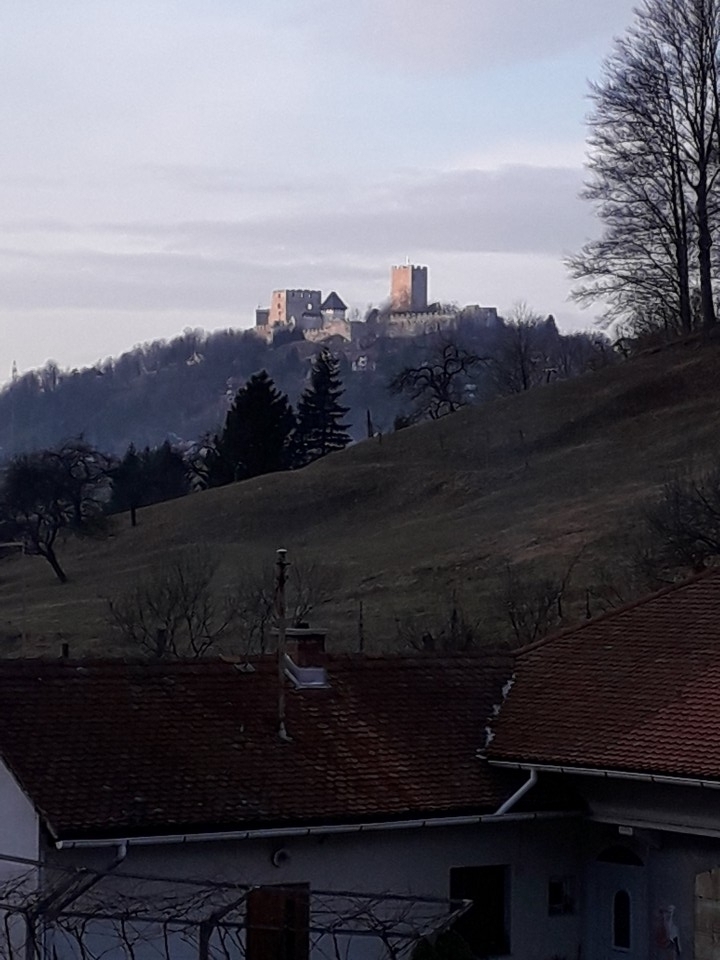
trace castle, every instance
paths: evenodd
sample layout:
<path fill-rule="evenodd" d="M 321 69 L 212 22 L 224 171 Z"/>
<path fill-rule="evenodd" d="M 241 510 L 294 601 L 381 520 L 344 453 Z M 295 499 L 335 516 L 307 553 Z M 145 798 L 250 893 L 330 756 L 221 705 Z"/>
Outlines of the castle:
<path fill-rule="evenodd" d="M 370 310 L 364 321 L 348 319 L 346 305 L 334 290 L 323 301 L 321 291 L 306 289 L 274 290 L 269 307 L 259 307 L 255 314 L 255 332 L 270 341 L 276 333 L 283 330 L 302 330 L 305 340 L 318 341 L 337 335 L 348 341 L 360 340 L 366 333 L 371 332 L 388 336 L 410 336 L 454 327 L 461 317 L 470 317 L 486 326 L 496 324 L 499 320 L 496 308 L 471 305 L 461 308 L 444 306 L 439 303 L 428 304 L 428 267 L 409 264 L 391 267 L 390 299 L 386 306 Z"/>

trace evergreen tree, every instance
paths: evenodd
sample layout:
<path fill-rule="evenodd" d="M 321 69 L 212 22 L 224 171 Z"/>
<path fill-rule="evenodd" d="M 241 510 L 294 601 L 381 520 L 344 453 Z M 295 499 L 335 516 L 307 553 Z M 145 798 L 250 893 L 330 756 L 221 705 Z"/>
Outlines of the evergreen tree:
<path fill-rule="evenodd" d="M 295 440 L 295 464 L 301 466 L 320 458 L 333 451 L 343 449 L 352 441 L 347 431 L 349 425 L 341 422 L 349 408 L 341 405 L 339 399 L 344 391 L 338 372 L 338 362 L 326 347 L 315 359 L 312 369 L 310 385 L 301 396 L 298 406 L 297 428 Z"/>
<path fill-rule="evenodd" d="M 149 503 L 158 503 L 184 496 L 189 493 L 190 489 L 187 466 L 181 452 L 174 448 L 167 439 L 163 444 L 150 450 L 146 448 L 144 455 L 148 477 L 150 493 Z"/>
<path fill-rule="evenodd" d="M 137 526 L 137 508 L 187 495 L 189 491 L 188 472 L 182 454 L 165 441 L 159 448 L 146 447 L 141 453 L 137 452 L 134 444 L 130 444 L 121 462 L 111 471 L 112 495 L 108 510 L 111 513 L 129 510 L 131 525 Z"/>
<path fill-rule="evenodd" d="M 295 425 L 295 418 L 286 395 L 279 391 L 266 370 L 252 376 L 238 392 L 228 413 L 222 434 L 215 438 L 214 449 L 209 462 L 209 483 L 215 486 L 289 468 L 290 441 Z"/>
<path fill-rule="evenodd" d="M 108 509 L 110 513 L 121 512 L 126 510 L 130 511 L 131 526 L 135 527 L 137 523 L 137 509 L 145 503 L 144 497 L 146 493 L 147 480 L 143 467 L 143 463 L 135 448 L 131 442 L 123 458 L 111 472 L 112 496 Z"/>

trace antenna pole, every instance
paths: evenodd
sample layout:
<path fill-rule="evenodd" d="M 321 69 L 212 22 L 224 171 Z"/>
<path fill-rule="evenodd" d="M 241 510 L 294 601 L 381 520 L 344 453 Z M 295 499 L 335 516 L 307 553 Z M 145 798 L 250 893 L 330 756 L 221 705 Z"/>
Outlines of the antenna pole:
<path fill-rule="evenodd" d="M 287 580 L 287 569 L 290 565 L 286 558 L 287 549 L 277 549 L 275 605 L 277 632 L 278 701 L 278 733 L 281 739 L 290 740 L 286 726 L 285 679 L 286 625 L 286 614 L 285 591 Z"/>

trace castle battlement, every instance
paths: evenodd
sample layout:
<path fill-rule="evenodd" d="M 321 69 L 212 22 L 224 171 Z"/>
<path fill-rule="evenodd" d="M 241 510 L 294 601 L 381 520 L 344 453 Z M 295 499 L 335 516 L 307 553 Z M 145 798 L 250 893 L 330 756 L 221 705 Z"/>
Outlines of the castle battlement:
<path fill-rule="evenodd" d="M 391 275 L 389 313 L 385 313 L 378 322 L 376 309 L 374 324 L 380 323 L 387 336 L 397 337 L 455 328 L 460 318 L 475 319 L 487 326 L 498 322 L 496 309 L 471 305 L 461 310 L 443 308 L 440 304 L 428 304 L 428 267 L 408 264 L 391 266 Z M 257 308 L 255 329 L 258 334 L 270 340 L 276 331 L 296 329 L 302 330 L 307 340 L 320 341 L 333 335 L 355 340 L 363 336 L 359 328 L 367 328 L 367 323 L 347 320 L 347 307 L 335 291 L 331 292 L 324 301 L 320 290 L 294 288 L 273 291 L 269 308 Z"/>

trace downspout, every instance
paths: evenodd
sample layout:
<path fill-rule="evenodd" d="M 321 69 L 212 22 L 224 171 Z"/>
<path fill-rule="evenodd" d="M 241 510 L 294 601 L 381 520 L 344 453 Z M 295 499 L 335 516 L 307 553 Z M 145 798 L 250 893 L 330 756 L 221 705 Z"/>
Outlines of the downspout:
<path fill-rule="evenodd" d="M 117 842 L 117 853 L 115 858 L 108 868 L 108 872 L 112 872 L 114 870 L 126 859 L 128 852 L 128 842 L 126 839 Z"/>
<path fill-rule="evenodd" d="M 114 842 L 117 848 L 116 856 L 105 872 L 88 875 L 73 875 L 70 879 L 70 883 L 39 902 L 35 908 L 26 914 L 27 933 L 25 943 L 28 960 L 33 960 L 46 953 L 44 941 L 42 952 L 38 945 L 38 932 L 43 940 L 45 935 L 44 928 L 37 929 L 36 924 L 45 920 L 53 921 L 71 904 L 87 892 L 105 876 L 115 870 L 126 858 L 128 851 L 127 839 Z"/>
<path fill-rule="evenodd" d="M 499 807 L 494 816 L 501 816 L 509 812 L 529 790 L 533 788 L 537 782 L 538 778 L 537 768 L 532 767 L 527 781 Z"/>

